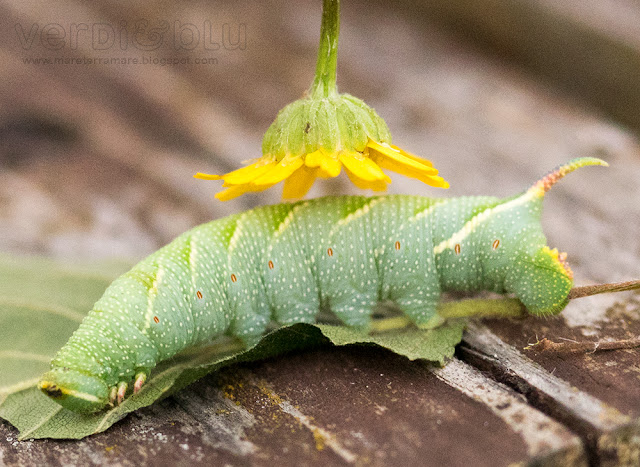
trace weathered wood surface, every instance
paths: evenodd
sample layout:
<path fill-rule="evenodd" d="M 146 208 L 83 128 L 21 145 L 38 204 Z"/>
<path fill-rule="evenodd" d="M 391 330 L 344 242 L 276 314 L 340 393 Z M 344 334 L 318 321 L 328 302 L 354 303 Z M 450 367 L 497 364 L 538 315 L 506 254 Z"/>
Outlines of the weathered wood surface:
<path fill-rule="evenodd" d="M 473 324 L 468 331 L 461 351 L 470 362 L 490 371 L 498 378 L 517 388 L 535 406 L 541 407 L 556 418 L 563 421 L 581 435 L 592 452 L 596 452 L 602 465 L 631 465 L 638 464 L 640 451 L 637 441 L 640 431 L 640 424 L 638 420 L 638 404 L 637 373 L 634 369 L 634 363 L 629 364 L 627 356 L 611 355 L 595 357 L 582 355 L 563 366 L 543 367 L 528 359 L 504 341 L 484 327 Z M 556 353 L 549 359 L 542 355 L 537 356 L 536 360 L 563 360 L 563 356 Z M 599 360 L 606 360 L 604 364 L 592 363 Z M 613 372 L 606 366 L 614 366 Z M 508 336 L 513 336 L 511 329 Z"/>
<path fill-rule="evenodd" d="M 184 6 L 67 2 L 65 9 L 53 9 L 35 1 L 5 1 L 0 6 L 0 249 L 5 252 L 41 254 L 86 262 L 96 258 L 141 258 L 192 225 L 258 204 L 279 201 L 277 189 L 224 204 L 213 201 L 214 185 L 191 179 L 195 171 L 225 171 L 259 154 L 261 136 L 279 108 L 299 96 L 312 80 L 320 2 L 247 2 L 197 2 Z M 522 349 L 537 338 L 595 340 L 639 335 L 638 294 L 575 300 L 559 319 L 490 322 L 469 332 L 458 359 L 441 371 L 371 348 L 322 349 L 228 369 L 202 380 L 178 395 L 140 411 L 103 433 L 78 442 L 16 441 L 17 432 L 6 423 L 0 424 L 0 464 L 118 464 L 343 465 L 500 465 L 540 462 L 550 465 L 637 465 L 640 385 L 637 349 L 576 355 L 538 353 Z M 445 195 L 481 194 L 508 195 L 523 189 L 552 167 L 575 156 L 599 156 L 611 162 L 611 169 L 585 169 L 566 179 L 549 193 L 543 223 L 551 245 L 567 252 L 578 284 L 640 278 L 640 184 L 640 144 L 635 136 L 603 118 L 596 110 L 530 77 L 525 71 L 472 48 L 389 3 L 347 1 L 343 8 L 339 86 L 373 105 L 387 121 L 398 145 L 433 159 L 453 187 Z M 223 24 L 246 24 L 247 49 L 181 54 L 218 57 L 217 66 L 86 66 L 26 64 L 23 58 L 113 56 L 115 52 L 96 52 L 83 42 L 54 53 L 37 46 L 25 51 L 15 34 L 16 22 L 28 30 L 32 25 L 132 21 L 141 18 L 200 22 L 208 18 L 219 35 Z M 439 196 L 443 193 L 393 175 L 392 192 Z M 311 195 L 354 192 L 344 180 L 332 180 L 313 188 Z M 172 49 L 162 49 L 154 56 L 183 56 Z M 136 56 L 141 52 L 128 48 L 117 55 Z M 495 349 L 481 339 L 496 336 Z M 585 408 L 574 405 L 577 393 Z"/>
<path fill-rule="evenodd" d="M 13 442 L 13 450 L 4 450 L 4 461 L 12 465 L 24 462 L 50 463 L 52 448 L 65 446 L 56 458 L 59 463 L 81 464 L 86 457 L 99 464 L 190 464 L 196 461 L 209 464 L 304 465 L 506 465 L 534 457 L 553 458 L 557 465 L 584 465 L 585 456 L 579 438 L 562 426 L 527 405 L 522 398 L 460 362 L 433 373 L 423 365 L 408 365 L 405 359 L 377 349 L 354 348 L 347 351 L 343 349 L 324 349 L 227 370 L 206 378 L 175 397 L 138 412 L 106 432 L 78 442 Z"/>

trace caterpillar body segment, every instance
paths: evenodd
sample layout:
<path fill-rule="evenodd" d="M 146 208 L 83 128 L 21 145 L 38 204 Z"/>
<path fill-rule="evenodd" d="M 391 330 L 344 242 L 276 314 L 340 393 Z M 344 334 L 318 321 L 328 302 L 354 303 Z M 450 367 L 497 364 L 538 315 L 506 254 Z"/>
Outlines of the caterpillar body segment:
<path fill-rule="evenodd" d="M 558 314 L 566 305 L 573 280 L 564 255 L 548 248 L 540 223 L 543 195 L 563 175 L 584 165 L 607 165 L 598 159 L 578 158 L 548 174 L 524 193 L 510 198 L 470 197 L 443 199 L 398 195 L 370 197 L 340 196 L 262 207 L 198 226 L 148 257 L 113 282 L 51 364 L 51 370 L 43 376 L 38 386 L 63 406 L 79 412 L 94 412 L 122 401 L 130 386 L 137 393 L 156 364 L 188 348 L 210 342 L 223 334 L 238 337 L 248 345 L 256 343 L 270 322 L 284 324 L 315 321 L 319 308 L 327 307 L 346 325 L 367 329 L 376 303 L 391 299 L 417 325 L 429 329 L 443 322 L 436 309 L 443 291 L 469 291 L 486 290 L 516 295 L 533 315 Z"/>

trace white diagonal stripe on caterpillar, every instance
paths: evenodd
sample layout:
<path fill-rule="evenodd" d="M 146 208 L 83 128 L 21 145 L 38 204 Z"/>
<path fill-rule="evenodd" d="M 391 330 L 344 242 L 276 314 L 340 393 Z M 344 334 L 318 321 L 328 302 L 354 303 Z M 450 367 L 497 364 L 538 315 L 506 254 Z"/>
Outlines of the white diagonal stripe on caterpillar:
<path fill-rule="evenodd" d="M 154 316 L 154 310 L 153 308 L 155 299 L 158 291 L 158 287 L 161 283 L 164 273 L 164 269 L 160 266 L 157 271 L 156 276 L 152 284 L 152 288 L 149 290 L 147 300 L 147 310 L 145 314 L 144 326 L 141 333 L 145 334 L 151 325 L 151 321 Z"/>
<path fill-rule="evenodd" d="M 275 230 L 273 237 L 272 242 L 280 236 L 287 229 L 291 222 L 295 217 L 299 210 L 300 210 L 307 206 L 309 203 L 306 201 L 294 206 L 287 215 L 278 226 Z"/>
<path fill-rule="evenodd" d="M 526 203 L 535 197 L 535 193 L 528 191 L 520 196 L 506 203 L 497 205 L 496 207 L 486 209 L 476 215 L 464 225 L 461 229 L 456 232 L 448 239 L 444 240 L 434 247 L 434 254 L 439 254 L 448 249 L 454 249 L 456 244 L 460 243 L 467 237 L 473 233 L 478 226 L 494 215 L 512 208 Z"/>
<path fill-rule="evenodd" d="M 365 215 L 370 211 L 372 207 L 386 199 L 386 197 L 382 196 L 381 197 L 368 199 L 368 202 L 358 209 L 349 214 L 343 218 L 339 220 L 329 233 L 329 237 L 333 237 L 333 236 L 340 228 L 357 219 Z"/>
<path fill-rule="evenodd" d="M 242 232 L 243 223 L 242 223 L 247 213 L 242 213 L 244 214 L 240 215 L 236 221 L 234 231 L 229 242 L 228 248 L 227 253 L 228 251 L 228 257 L 230 257 L 235 249 L 239 238 Z"/>
<path fill-rule="evenodd" d="M 426 209 L 423 210 L 418 213 L 408 220 L 411 222 L 414 222 L 430 215 L 435 209 L 440 207 L 448 203 L 450 200 L 446 199 L 441 201 L 440 201 L 433 204 Z"/>
<path fill-rule="evenodd" d="M 191 280 L 191 295 L 195 294 L 197 292 L 196 287 L 196 274 L 197 276 L 196 267 L 196 261 L 197 249 L 194 237 L 190 237 L 188 242 L 189 252 L 189 264 Z"/>

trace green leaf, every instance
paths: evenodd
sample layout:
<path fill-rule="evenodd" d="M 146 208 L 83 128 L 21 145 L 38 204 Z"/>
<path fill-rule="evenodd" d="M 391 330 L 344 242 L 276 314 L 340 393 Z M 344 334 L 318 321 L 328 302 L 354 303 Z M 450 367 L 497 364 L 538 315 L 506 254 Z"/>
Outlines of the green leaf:
<path fill-rule="evenodd" d="M 77 327 L 82 317 L 99 297 L 112 279 L 125 270 L 121 265 L 102 268 L 72 267 L 37 258 L 10 258 L 0 255 L 0 382 L 0 416 L 20 429 L 20 438 L 66 438 L 77 439 L 105 430 L 131 412 L 179 390 L 210 372 L 232 363 L 257 360 L 289 352 L 330 344 L 341 345 L 358 344 L 377 345 L 414 359 L 426 359 L 442 364 L 453 355 L 455 345 L 461 341 L 464 321 L 454 320 L 436 329 L 428 331 L 406 328 L 371 335 L 342 326 L 297 324 L 281 328 L 268 334 L 253 348 L 242 351 L 236 341 L 227 339 L 210 346 L 192 350 L 158 365 L 141 391 L 125 400 L 121 406 L 97 414 L 83 415 L 66 410 L 40 392 L 36 387 L 39 376 L 48 369 L 49 361 Z"/>
<path fill-rule="evenodd" d="M 466 320 L 451 320 L 443 325 L 432 330 L 422 330 L 410 327 L 376 334 L 367 334 L 341 326 L 316 325 L 331 342 L 336 345 L 341 345 L 370 343 L 383 347 L 412 360 L 421 359 L 432 361 L 444 365 L 448 359 L 453 357 L 455 346 L 462 340 L 462 333 L 466 324 Z"/>

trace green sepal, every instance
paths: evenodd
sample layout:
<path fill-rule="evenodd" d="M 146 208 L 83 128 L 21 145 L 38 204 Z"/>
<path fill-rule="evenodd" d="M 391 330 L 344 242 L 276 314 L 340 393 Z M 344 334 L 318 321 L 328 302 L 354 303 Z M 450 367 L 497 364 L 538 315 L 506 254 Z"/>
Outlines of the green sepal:
<path fill-rule="evenodd" d="M 353 151 L 362 152 L 370 139 L 380 143 L 391 143 L 391 134 L 384 120 L 370 107 L 361 100 L 348 94 L 335 94 L 330 96 L 320 98 L 309 95 L 284 107 L 264 135 L 262 149 L 263 154 L 272 156 L 278 161 L 289 155 L 301 155 L 311 153 L 319 149 L 323 149 L 330 153 L 337 153 L 343 151 Z"/>

